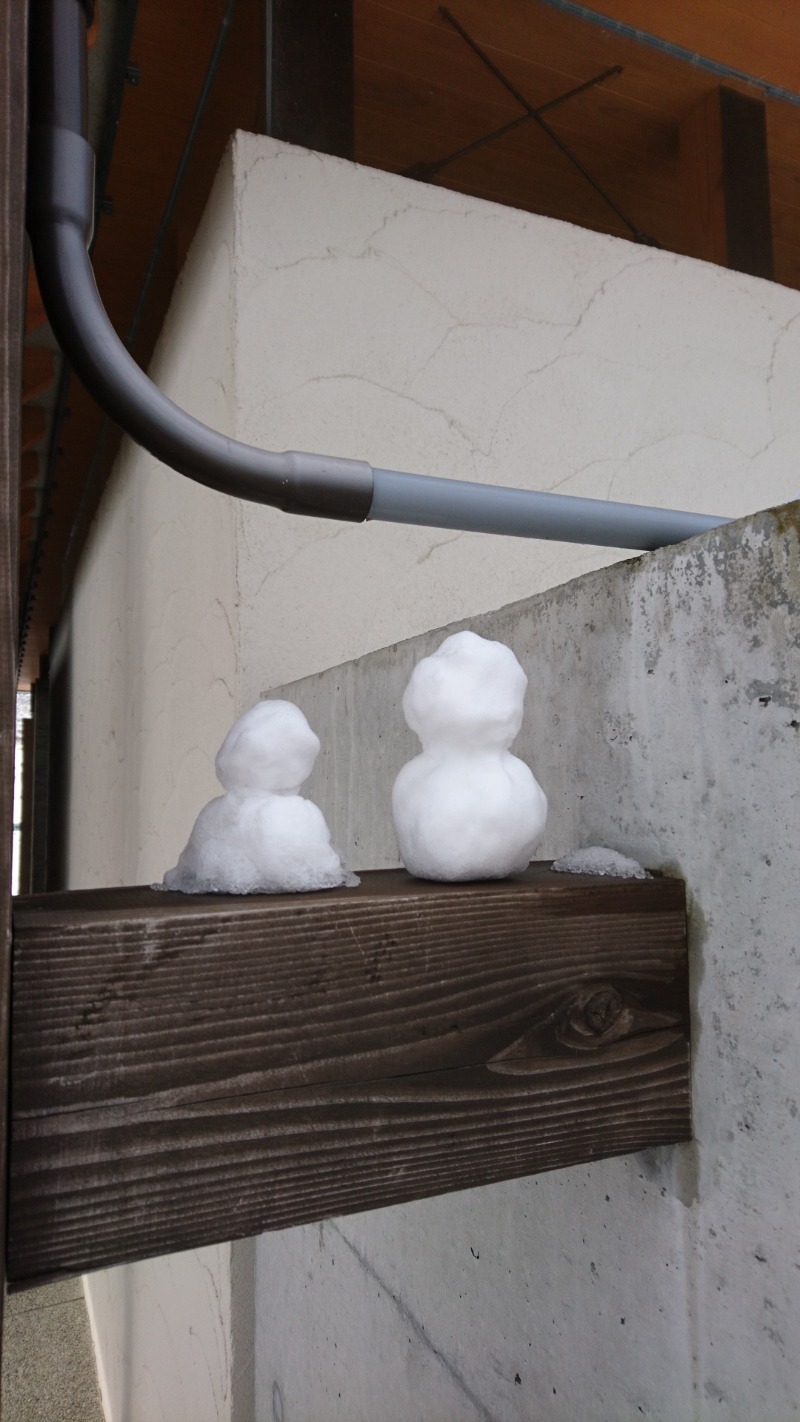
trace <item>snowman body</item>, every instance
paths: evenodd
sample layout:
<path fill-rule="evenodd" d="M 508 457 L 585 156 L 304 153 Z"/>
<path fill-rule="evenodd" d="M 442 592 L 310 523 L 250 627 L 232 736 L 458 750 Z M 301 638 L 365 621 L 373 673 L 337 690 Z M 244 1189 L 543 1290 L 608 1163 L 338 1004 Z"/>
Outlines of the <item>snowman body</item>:
<path fill-rule="evenodd" d="M 459 881 L 484 878 L 502 878 L 526 868 L 544 831 L 548 801 L 529 768 L 508 750 L 520 727 L 527 679 L 511 649 L 464 631 L 448 638 L 434 655 L 417 664 L 403 699 L 405 717 L 422 742 L 423 752 L 401 769 L 393 788 L 392 809 L 401 857 L 409 872 L 424 879 Z"/>
<path fill-rule="evenodd" d="M 334 847 L 324 817 L 318 807 L 297 792 L 311 771 L 321 744 L 300 710 L 291 703 L 265 700 L 252 708 L 232 727 L 217 756 L 216 772 L 226 792 L 202 808 L 176 866 L 164 876 L 164 887 L 190 893 L 221 892 L 244 894 L 305 891 L 335 887 L 345 882 L 348 876 Z"/>

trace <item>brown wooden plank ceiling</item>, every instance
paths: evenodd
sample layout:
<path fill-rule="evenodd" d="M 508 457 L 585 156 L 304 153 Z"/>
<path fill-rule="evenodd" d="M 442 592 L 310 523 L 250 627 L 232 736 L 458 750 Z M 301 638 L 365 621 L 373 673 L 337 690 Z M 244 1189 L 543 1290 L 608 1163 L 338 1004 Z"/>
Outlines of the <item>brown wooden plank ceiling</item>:
<path fill-rule="evenodd" d="M 450 12 L 531 106 L 539 107 L 615 65 L 622 71 L 548 112 L 545 118 L 636 229 L 667 249 L 697 255 L 687 186 L 679 158 L 679 132 L 687 117 L 723 84 L 765 103 L 775 280 L 800 289 L 800 100 L 770 98 L 763 85 L 779 86 L 800 96 L 800 6 L 768 0 L 592 0 L 587 8 L 611 23 L 593 23 L 562 0 L 449 0 Z M 519 102 L 430 0 L 353 0 L 356 159 L 398 173 L 422 163 L 432 163 L 524 114 Z M 156 233 L 223 14 L 226 1 L 138 0 L 130 58 L 138 68 L 125 88 L 106 192 L 114 207 L 101 221 L 93 255 L 99 287 L 118 332 L 128 332 Z M 55 461 L 47 458 L 57 366 L 33 281 L 30 287 L 25 382 L 21 603 L 25 625 L 22 684 L 34 679 L 74 571 L 76 556 L 117 446 L 113 430 L 97 453 L 103 419 L 76 380 L 71 382 Z M 263 127 L 263 0 L 240 0 L 133 350 L 142 362 L 149 354 L 228 136 L 233 129 Z M 535 122 L 530 122 L 442 168 L 432 181 L 468 193 L 626 238 L 631 230 Z M 711 72 L 668 51 L 675 46 L 761 81 L 761 85 Z M 134 0 L 109 0 L 101 9 L 101 30 Z M 656 44 L 613 30 L 614 21 L 646 31 Z"/>

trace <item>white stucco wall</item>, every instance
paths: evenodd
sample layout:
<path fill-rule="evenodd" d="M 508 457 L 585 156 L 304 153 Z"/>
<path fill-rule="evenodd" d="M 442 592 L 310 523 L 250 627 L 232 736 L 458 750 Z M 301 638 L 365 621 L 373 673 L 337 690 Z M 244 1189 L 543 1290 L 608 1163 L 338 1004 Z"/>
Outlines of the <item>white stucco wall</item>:
<path fill-rule="evenodd" d="M 97 1272 L 85 1278 L 84 1287 L 95 1349 L 102 1401 L 108 1422 L 203 1422 L 227 1422 L 231 1415 L 231 1356 L 230 1245 L 224 1244 Z"/>
<path fill-rule="evenodd" d="M 708 265 L 242 133 L 236 139 L 236 433 L 266 447 L 317 450 L 366 459 L 374 466 L 736 516 L 796 495 L 800 423 L 795 381 L 800 360 L 800 293 Z M 615 559 L 611 550 L 375 524 L 352 526 L 288 518 L 271 510 L 241 504 L 237 510 L 242 700 L 247 705 L 270 687 L 424 630 L 534 593 Z"/>
<path fill-rule="evenodd" d="M 220 176 L 171 309 L 153 369 L 164 389 L 196 415 L 258 445 L 346 454 L 386 467 L 734 514 L 776 503 L 796 492 L 800 434 L 796 381 L 800 358 L 800 293 L 253 136 L 239 134 Z M 611 551 L 374 524 L 355 526 L 295 518 L 228 500 L 181 478 L 126 443 L 86 550 L 73 599 L 71 885 L 150 881 L 173 862 L 200 807 L 216 790 L 212 761 L 234 715 L 279 685 L 423 631 L 529 596 L 614 559 Z M 251 1422 L 253 1336 L 237 1349 L 252 1316 L 254 1258 L 240 1251 L 232 1292 L 226 1250 L 122 1270 L 89 1284 L 112 1422 L 222 1418 Z M 391 852 L 385 826 L 360 836 L 357 859 L 366 866 Z M 156 1298 L 169 1317 L 170 1349 L 159 1352 L 146 1320 Z M 196 1336 L 215 1338 L 203 1355 L 215 1372 L 205 1386 L 197 1367 Z M 297 1300 L 285 1326 L 305 1326 Z"/>
<path fill-rule="evenodd" d="M 473 1422 L 789 1422 L 800 1414 L 800 1177 L 800 1075 L 797 845 L 800 835 L 800 503 L 609 569 L 467 623 L 478 633 L 510 644 L 530 676 L 526 717 L 514 750 L 533 767 L 551 802 L 542 858 L 585 844 L 603 843 L 687 880 L 690 927 L 694 1140 L 687 1144 L 261 1237 L 255 1249 L 256 1420 Z M 400 700 L 412 667 L 459 624 L 294 684 L 285 691 L 329 737 L 311 788 L 342 847 L 385 862 L 394 858 L 389 807 L 392 778 L 419 746 L 401 719 Z"/>
<path fill-rule="evenodd" d="M 184 833 L 187 806 L 214 793 L 214 748 L 235 715 L 237 688 L 235 517 L 231 500 L 179 476 L 126 439 L 91 531 L 72 596 L 72 712 L 69 881 L 72 888 L 145 882 L 160 875 Z M 232 430 L 233 336 L 231 261 L 233 234 L 232 174 L 228 162 L 221 171 L 176 292 L 150 372 L 167 394 L 191 413 L 228 432 Z"/>

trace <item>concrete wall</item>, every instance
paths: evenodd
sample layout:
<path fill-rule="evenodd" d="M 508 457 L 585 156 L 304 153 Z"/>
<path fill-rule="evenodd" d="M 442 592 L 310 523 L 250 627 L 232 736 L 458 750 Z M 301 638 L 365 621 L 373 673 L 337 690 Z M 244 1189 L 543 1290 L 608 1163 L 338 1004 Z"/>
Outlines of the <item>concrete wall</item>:
<path fill-rule="evenodd" d="M 797 846 L 800 841 L 800 504 L 682 545 L 598 572 L 530 600 L 414 639 L 285 688 L 325 738 L 312 789 L 342 846 L 361 864 L 396 862 L 389 821 L 390 785 L 401 764 L 419 748 L 403 722 L 399 702 L 412 665 L 463 624 L 512 646 L 530 676 L 526 720 L 514 750 L 532 766 L 551 800 L 544 858 L 586 843 L 604 843 L 687 880 L 690 906 L 695 1141 L 690 1144 L 262 1237 L 255 1248 L 256 1418 L 454 1422 L 611 1422 L 712 1422 L 787 1422 L 798 1415 L 800 1072 Z"/>
<path fill-rule="evenodd" d="M 226 161 L 175 296 L 153 371 L 168 393 L 195 413 L 240 437 L 277 449 L 294 447 L 366 457 L 376 465 L 735 514 L 793 495 L 800 450 L 800 410 L 796 398 L 800 293 L 252 136 L 239 135 Z M 378 525 L 354 526 L 291 518 L 250 505 L 234 506 L 125 444 L 90 539 L 73 598 L 71 883 L 74 887 L 154 880 L 174 861 L 199 808 L 215 791 L 213 755 L 233 716 L 281 684 L 428 629 L 526 597 L 615 558 L 613 551 Z M 253 1412 L 253 1257 L 218 1251 L 96 1278 L 89 1287 L 112 1422 L 181 1418 L 184 1395 L 194 1421 Z M 393 852 L 386 820 L 366 812 L 353 856 L 363 865 L 385 861 Z M 171 1349 L 159 1354 L 146 1320 L 155 1299 L 167 1315 Z M 203 1389 L 193 1336 L 218 1339 L 203 1355 L 215 1371 Z M 355 772 L 354 757 L 340 759 L 342 794 Z"/>

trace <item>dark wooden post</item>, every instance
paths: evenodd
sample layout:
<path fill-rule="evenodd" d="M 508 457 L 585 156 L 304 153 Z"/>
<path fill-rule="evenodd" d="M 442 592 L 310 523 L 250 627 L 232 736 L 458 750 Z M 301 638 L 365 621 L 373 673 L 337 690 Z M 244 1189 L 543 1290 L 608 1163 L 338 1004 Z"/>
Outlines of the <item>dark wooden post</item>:
<path fill-rule="evenodd" d="M 0 863 L 0 1163 L 0 1324 L 2 1320 L 2 1286 L 5 1276 L 7 1137 L 7 1075 L 9 1038 L 11 935 L 11 866 L 15 729 L 17 540 L 19 485 L 21 370 L 25 266 L 23 229 L 26 132 L 26 7 L 22 4 L 4 5 L 0 60 L 0 276 L 3 320 L 0 348 L 0 635 Z"/>
<path fill-rule="evenodd" d="M 765 103 L 724 86 L 713 92 L 685 118 L 680 127 L 680 154 L 687 249 L 691 255 L 749 274 L 771 279 L 774 273 L 772 241 Z"/>
<path fill-rule="evenodd" d="M 267 0 L 267 103 L 266 132 L 272 136 L 308 148 L 346 158 L 354 158 L 352 0 Z"/>

